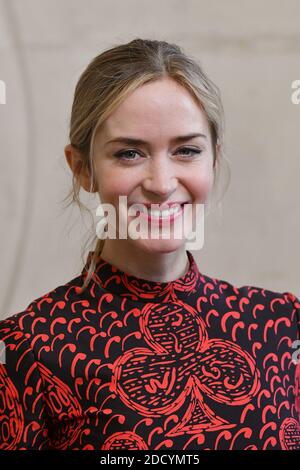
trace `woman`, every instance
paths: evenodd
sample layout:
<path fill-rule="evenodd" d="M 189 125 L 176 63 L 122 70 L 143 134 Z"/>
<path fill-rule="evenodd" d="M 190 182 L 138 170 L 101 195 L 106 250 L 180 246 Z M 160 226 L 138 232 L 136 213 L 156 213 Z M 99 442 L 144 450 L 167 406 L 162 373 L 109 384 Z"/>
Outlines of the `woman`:
<path fill-rule="evenodd" d="M 31 303 L 25 310 L 1 322 L 1 339 L 6 345 L 6 363 L 1 366 L 1 396 L 0 441 L 2 449 L 145 449 L 197 450 L 202 449 L 300 449 L 299 412 L 299 372 L 294 347 L 299 337 L 300 301 L 290 292 L 280 293 L 253 286 L 237 287 L 223 280 L 211 278 L 200 272 L 191 253 L 186 247 L 187 240 L 179 223 L 190 209 L 192 216 L 184 227 L 192 230 L 198 207 L 207 207 L 224 154 L 222 105 L 218 89 L 194 60 L 186 56 L 178 46 L 161 41 L 135 39 L 129 43 L 107 50 L 92 61 L 82 75 L 76 87 L 70 125 L 70 142 L 65 148 L 65 155 L 73 174 L 72 200 L 80 205 L 79 188 L 98 195 L 102 204 L 115 208 L 116 219 L 104 216 L 98 225 L 95 249 L 89 252 L 82 274 Z M 142 231 L 145 237 L 133 237 L 128 225 L 137 219 L 147 222 Z M 149 235 L 150 227 L 163 232 L 162 218 L 169 223 L 169 236 L 163 239 Z M 127 236 L 121 237 L 118 222 L 128 223 Z M 166 212 L 150 212 L 153 203 Z M 128 209 L 137 204 L 141 211 L 133 214 Z M 126 198 L 125 206 L 118 203 L 120 195 Z M 112 236 L 111 228 L 116 228 L 116 237 Z"/>

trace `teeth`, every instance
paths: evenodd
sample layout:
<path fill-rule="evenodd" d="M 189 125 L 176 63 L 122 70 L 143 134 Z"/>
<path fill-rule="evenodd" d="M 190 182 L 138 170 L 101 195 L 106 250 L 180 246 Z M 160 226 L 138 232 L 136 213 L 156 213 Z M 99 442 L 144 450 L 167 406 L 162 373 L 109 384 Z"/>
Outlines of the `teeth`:
<path fill-rule="evenodd" d="M 160 210 L 154 210 L 148 209 L 148 214 L 152 216 L 153 217 L 160 217 L 165 218 L 169 217 L 169 216 L 177 213 L 180 209 L 181 208 L 177 206 L 173 208 L 171 208 L 168 210 L 158 211 Z"/>

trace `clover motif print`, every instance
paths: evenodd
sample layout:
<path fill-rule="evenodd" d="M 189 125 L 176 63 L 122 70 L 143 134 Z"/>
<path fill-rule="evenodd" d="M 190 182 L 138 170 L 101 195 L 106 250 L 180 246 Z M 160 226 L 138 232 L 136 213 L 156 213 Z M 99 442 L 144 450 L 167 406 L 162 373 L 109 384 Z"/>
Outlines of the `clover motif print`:
<path fill-rule="evenodd" d="M 162 305 L 146 304 L 141 312 L 140 327 L 148 347 L 135 348 L 127 351 L 114 362 L 111 390 L 119 394 L 121 400 L 129 407 L 142 415 L 154 418 L 174 413 L 185 404 L 189 396 L 190 403 L 182 421 L 171 432 L 196 432 L 200 429 L 218 429 L 229 424 L 226 420 L 216 414 L 205 402 L 206 397 L 229 406 L 243 405 L 249 402 L 259 389 L 259 375 L 253 358 L 245 351 L 231 341 L 219 339 L 209 339 L 205 323 L 196 311 L 189 305 L 179 301 Z"/>

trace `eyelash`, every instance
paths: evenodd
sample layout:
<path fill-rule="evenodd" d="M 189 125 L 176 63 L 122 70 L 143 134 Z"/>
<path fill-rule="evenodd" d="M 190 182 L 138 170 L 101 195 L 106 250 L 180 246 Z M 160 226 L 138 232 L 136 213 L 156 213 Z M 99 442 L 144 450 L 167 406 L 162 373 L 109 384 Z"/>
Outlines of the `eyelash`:
<path fill-rule="evenodd" d="M 130 153 L 128 152 L 139 153 L 135 150 L 129 149 L 130 150 L 126 150 L 118 152 L 115 154 L 114 155 L 117 159 L 129 162 L 130 161 L 136 161 L 136 159 L 125 158 L 123 157 L 124 155 Z M 203 151 L 202 150 L 188 147 L 184 147 L 178 150 L 180 151 L 187 150 L 193 153 L 193 157 L 196 155 L 194 154 L 199 154 Z"/>

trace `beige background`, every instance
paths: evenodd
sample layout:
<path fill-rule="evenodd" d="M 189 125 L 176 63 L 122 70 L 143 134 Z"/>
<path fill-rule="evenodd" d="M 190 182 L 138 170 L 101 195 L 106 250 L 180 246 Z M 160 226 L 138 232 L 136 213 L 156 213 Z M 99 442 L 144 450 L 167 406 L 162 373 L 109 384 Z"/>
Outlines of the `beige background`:
<path fill-rule="evenodd" d="M 193 253 L 202 272 L 237 285 L 255 285 L 282 292 L 288 290 L 300 296 L 300 278 L 299 274 L 300 194 L 299 182 L 300 164 L 299 146 L 300 106 L 291 103 L 291 82 L 300 78 L 300 0 L 239 1 L 155 0 L 1 0 L 0 5 L 0 79 L 7 83 L 7 103 L 0 106 L 1 171 L 0 175 L 1 257 L 0 283 L 1 287 L 0 316 L 5 317 L 22 310 L 34 299 L 78 275 L 81 269 L 80 249 L 86 229 L 77 210 L 63 210 L 60 202 L 70 187 L 71 175 L 64 159 L 63 148 L 68 141 L 68 126 L 74 88 L 80 74 L 92 58 L 107 48 L 137 37 L 166 40 L 177 43 L 188 53 L 196 57 L 221 90 L 226 114 L 226 146 L 231 169 L 231 182 L 220 209 L 206 220 L 204 249 Z"/>

